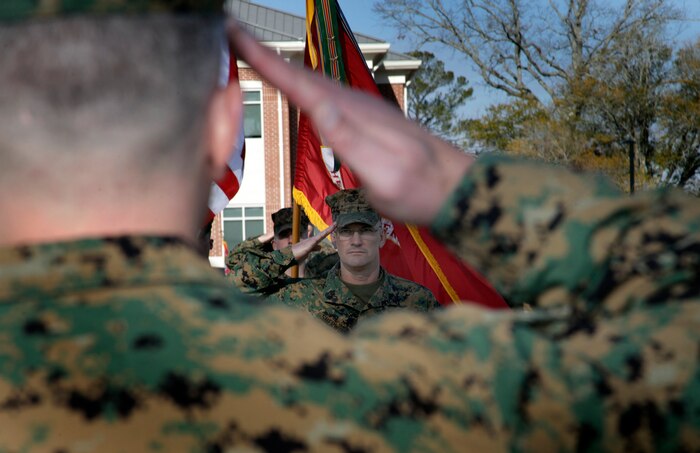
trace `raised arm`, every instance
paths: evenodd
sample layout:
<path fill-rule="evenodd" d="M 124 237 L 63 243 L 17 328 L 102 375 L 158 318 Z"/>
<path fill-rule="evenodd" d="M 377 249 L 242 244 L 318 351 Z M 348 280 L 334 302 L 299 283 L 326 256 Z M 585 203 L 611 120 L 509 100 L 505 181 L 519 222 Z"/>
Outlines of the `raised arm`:
<path fill-rule="evenodd" d="M 285 276 L 285 271 L 294 264 L 300 262 L 311 252 L 316 249 L 319 243 L 335 229 L 334 224 L 316 235 L 302 240 L 297 243 L 275 251 L 265 250 L 261 241 L 270 240 L 263 236 L 259 238 L 243 242 L 230 253 L 227 261 L 227 265 L 231 272 L 229 277 L 240 290 L 245 293 L 256 293 L 268 295 L 278 291 L 286 285 L 296 280 Z"/>

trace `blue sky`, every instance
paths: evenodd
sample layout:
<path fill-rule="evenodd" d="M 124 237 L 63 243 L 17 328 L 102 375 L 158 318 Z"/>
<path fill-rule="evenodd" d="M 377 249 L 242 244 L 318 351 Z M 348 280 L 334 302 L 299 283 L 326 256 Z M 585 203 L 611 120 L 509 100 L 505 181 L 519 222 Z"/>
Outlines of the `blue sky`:
<path fill-rule="evenodd" d="M 371 11 L 376 0 L 338 0 L 352 30 L 356 32 L 384 40 L 390 43 L 392 50 L 403 52 L 413 50 L 413 46 L 408 40 L 398 41 L 395 31 Z M 448 51 L 435 53 L 446 63 L 447 68 L 458 74 L 466 76 L 474 90 L 474 96 L 467 103 L 463 112 L 466 116 L 475 117 L 480 116 L 490 104 L 504 101 L 506 97 L 479 82 L 470 69 L 467 61 Z M 678 42 L 686 42 L 696 40 L 700 35 L 700 0 L 671 0 L 671 3 L 687 12 L 683 21 L 671 25 L 671 34 L 677 36 Z M 306 0 L 250 0 L 253 2 L 302 16 L 305 15 Z"/>

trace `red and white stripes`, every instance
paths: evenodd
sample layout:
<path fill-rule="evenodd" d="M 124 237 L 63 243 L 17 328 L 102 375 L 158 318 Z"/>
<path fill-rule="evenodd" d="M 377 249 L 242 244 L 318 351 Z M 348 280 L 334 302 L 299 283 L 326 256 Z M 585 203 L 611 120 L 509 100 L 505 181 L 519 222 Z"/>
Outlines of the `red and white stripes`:
<path fill-rule="evenodd" d="M 209 208 L 209 213 L 205 223 L 211 222 L 214 216 L 223 210 L 238 191 L 242 182 L 244 170 L 245 154 L 245 137 L 243 127 L 243 118 L 241 118 L 241 123 L 239 126 L 239 133 L 227 164 L 227 168 L 223 176 L 216 181 L 212 182 L 208 204 Z M 220 84 L 224 86 L 232 81 L 238 80 L 238 71 L 236 59 L 230 49 L 226 46 L 222 46 L 222 68 L 220 76 Z"/>

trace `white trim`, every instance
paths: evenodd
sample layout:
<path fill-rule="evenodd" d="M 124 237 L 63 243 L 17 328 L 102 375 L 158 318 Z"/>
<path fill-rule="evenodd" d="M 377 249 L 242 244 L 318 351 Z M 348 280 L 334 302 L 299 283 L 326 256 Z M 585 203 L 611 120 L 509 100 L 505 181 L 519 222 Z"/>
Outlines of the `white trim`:
<path fill-rule="evenodd" d="M 365 54 L 369 53 L 371 54 L 384 53 L 388 51 L 390 47 L 390 43 L 358 43 L 361 51 Z"/>
<path fill-rule="evenodd" d="M 406 60 L 384 60 L 379 64 L 386 70 L 417 70 L 421 65 L 422 61 Z"/>
<path fill-rule="evenodd" d="M 304 51 L 305 46 L 305 42 L 303 41 L 271 41 L 261 42 L 264 46 L 275 49 L 279 51 Z"/>
<path fill-rule="evenodd" d="M 305 41 L 303 40 L 298 41 L 294 40 L 288 41 L 272 41 L 260 42 L 266 47 L 274 49 L 280 53 L 303 52 L 305 48 Z M 390 48 L 390 43 L 358 43 L 361 52 L 365 55 L 373 55 L 382 54 L 388 52 Z"/>
<path fill-rule="evenodd" d="M 222 247 L 222 256 L 209 256 L 210 267 L 211 266 L 217 268 L 224 268 L 225 266 L 225 257 L 223 257 L 223 244 Z"/>
<path fill-rule="evenodd" d="M 408 116 L 407 106 L 408 102 L 408 83 L 403 84 L 403 110 L 404 116 Z"/>
<path fill-rule="evenodd" d="M 240 87 L 243 90 L 255 90 L 260 89 L 260 91 L 263 87 L 262 81 L 243 80 L 245 81 L 239 81 Z M 262 92 L 261 94 L 261 99 L 262 97 Z"/>

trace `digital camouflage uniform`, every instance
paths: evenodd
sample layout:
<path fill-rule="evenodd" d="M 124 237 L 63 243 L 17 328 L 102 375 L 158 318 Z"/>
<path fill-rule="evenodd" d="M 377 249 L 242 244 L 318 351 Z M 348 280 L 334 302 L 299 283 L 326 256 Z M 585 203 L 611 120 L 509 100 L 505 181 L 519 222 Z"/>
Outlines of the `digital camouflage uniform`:
<path fill-rule="evenodd" d="M 311 252 L 305 260 L 304 272 L 305 276 L 309 278 L 326 276 L 330 270 L 339 262 L 338 254 L 329 242 L 324 240 L 320 245 L 320 250 Z M 232 271 L 236 269 L 242 261 L 247 259 L 250 254 L 260 254 L 262 260 L 267 260 L 273 258 L 269 255 L 274 251 L 270 242 L 263 243 L 257 238 L 253 238 L 242 242 L 235 246 L 229 253 L 226 260 L 226 265 L 228 269 Z M 285 274 L 278 276 L 284 280 L 288 278 Z"/>
<path fill-rule="evenodd" d="M 304 259 L 303 272 L 303 277 L 319 277 L 327 275 L 328 271 L 338 262 L 338 256 L 336 251 L 328 240 L 324 240 L 319 245 L 319 250 L 314 250 Z M 271 215 L 274 225 L 275 236 L 286 230 L 291 231 L 293 220 L 293 212 L 292 208 L 284 208 Z M 271 246 L 269 249 L 258 243 L 245 241 L 247 242 L 234 253 L 230 254 L 234 259 L 244 258 L 245 250 L 250 247 L 260 247 L 264 250 L 272 251 Z M 300 212 L 300 232 L 306 231 L 311 222 L 303 211 Z M 227 260 L 229 263 L 233 260 Z"/>
<path fill-rule="evenodd" d="M 434 222 L 433 231 L 465 258 L 474 258 L 505 295 L 534 304 L 534 312 L 496 312 L 465 304 L 428 314 L 400 311 L 372 319 L 343 337 L 301 311 L 247 299 L 235 292 L 193 250 L 178 241 L 155 238 L 120 238 L 4 249 L 0 256 L 0 445 L 6 451 L 222 451 L 233 446 L 250 451 L 602 451 L 697 451 L 700 447 L 700 202 L 673 190 L 622 196 L 606 181 L 543 166 L 484 157 L 475 165 Z"/>
<path fill-rule="evenodd" d="M 284 272 L 296 263 L 291 246 L 272 252 L 264 250 L 259 242 L 249 241 L 229 254 L 227 265 L 231 271 L 230 278 L 242 292 L 266 297 L 270 301 L 281 302 L 290 306 L 307 310 L 315 316 L 340 332 L 348 332 L 361 320 L 389 310 L 408 309 L 424 312 L 442 307 L 429 290 L 414 282 L 390 274 L 380 268 L 381 285 L 367 303 L 356 297 L 340 278 L 340 264 L 336 264 L 324 275 L 312 278 L 288 278 Z M 363 223 L 374 226 L 380 221 L 379 215 L 367 204 L 361 191 L 353 189 L 339 192 L 326 198 L 333 214 L 333 218 L 339 228 L 352 223 Z"/>
<path fill-rule="evenodd" d="M 310 278 L 295 279 L 286 277 L 284 271 L 295 263 L 290 245 L 283 249 L 270 253 L 257 253 L 249 249 L 244 260 L 236 260 L 230 276 L 239 288 L 246 293 L 266 296 L 268 301 L 280 302 L 293 307 L 305 309 L 340 332 L 347 332 L 355 326 L 359 320 L 390 310 L 401 309 L 410 309 L 423 312 L 438 308 L 440 305 L 429 290 L 413 282 L 392 275 L 380 269 L 380 277 L 385 280 L 367 304 L 357 299 L 340 279 L 338 266 L 333 267 L 325 276 Z"/>
<path fill-rule="evenodd" d="M 337 253 L 332 246 L 329 241 L 322 241 L 318 250 L 311 252 L 307 257 L 304 264 L 304 277 L 314 277 L 325 276 L 328 272 L 338 261 L 338 257 Z M 261 242 L 257 237 L 240 242 L 229 253 L 226 259 L 226 265 L 229 270 L 233 270 L 241 260 L 245 260 L 247 254 L 252 253 L 268 255 L 274 251 L 272 242 Z M 292 226 L 292 208 L 282 208 L 271 215 L 274 233 L 277 236 L 286 230 L 291 232 Z M 300 222 L 300 231 L 306 230 L 310 223 L 307 216 L 301 211 Z M 279 277 L 286 279 L 286 275 L 283 274 Z"/>
<path fill-rule="evenodd" d="M 327 275 L 329 271 L 339 263 L 339 257 L 337 252 L 329 241 L 325 240 L 321 242 L 319 250 L 311 252 L 307 257 L 305 262 L 304 273 L 305 277 L 313 278 L 314 277 L 322 277 Z"/>

